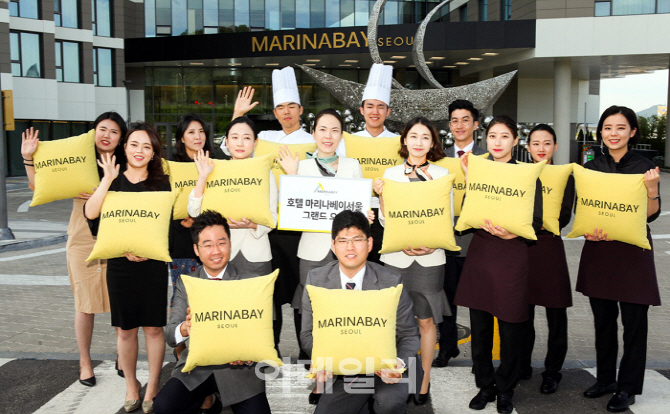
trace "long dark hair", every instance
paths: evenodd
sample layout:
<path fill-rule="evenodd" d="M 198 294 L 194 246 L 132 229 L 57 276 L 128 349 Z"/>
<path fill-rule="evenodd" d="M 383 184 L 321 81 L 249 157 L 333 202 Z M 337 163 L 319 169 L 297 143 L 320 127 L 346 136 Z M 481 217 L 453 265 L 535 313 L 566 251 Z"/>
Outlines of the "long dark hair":
<path fill-rule="evenodd" d="M 434 126 L 427 118 L 421 117 L 415 117 L 407 123 L 400 137 L 400 145 L 401 147 L 397 153 L 406 160 L 409 156 L 409 152 L 404 142 L 411 128 L 418 124 L 426 126 L 430 130 L 433 145 L 427 154 L 427 160 L 433 162 L 438 161 L 446 156 L 442 147 L 441 141 L 439 138 L 439 134 Z"/>
<path fill-rule="evenodd" d="M 176 129 L 176 151 L 174 156 L 175 161 L 184 162 L 194 161 L 188 156 L 185 145 L 182 139 L 191 122 L 199 122 L 204 131 L 206 139 L 203 149 L 204 151 L 208 151 L 211 158 L 213 151 L 213 146 L 211 141 L 208 127 L 204 120 L 198 114 L 190 113 L 192 114 L 187 114 L 182 117 L 179 122 Z"/>
<path fill-rule="evenodd" d="M 128 129 L 125 120 L 117 112 L 113 111 L 109 111 L 101 114 L 95 119 L 93 127 L 96 129 L 99 123 L 103 121 L 108 119 L 116 123 L 120 131 L 120 138 L 118 143 L 114 151 L 114 155 L 116 159 L 117 164 L 124 166 L 126 164 L 126 160 L 124 148 L 124 138 L 126 137 Z M 97 154 L 98 159 L 100 154 Z"/>
<path fill-rule="evenodd" d="M 145 122 L 136 122 L 131 124 L 123 142 L 123 146 L 125 151 L 125 146 L 129 138 L 134 132 L 141 131 L 145 131 L 149 136 L 154 154 L 147 167 L 148 176 L 144 183 L 144 186 L 149 189 L 154 191 L 159 190 L 160 186 L 165 179 L 165 175 L 163 167 L 163 160 L 162 145 L 159 136 L 153 127 L 149 124 Z"/>
<path fill-rule="evenodd" d="M 228 137 L 230 131 L 233 126 L 238 124 L 243 123 L 249 126 L 253 132 L 254 140 L 258 140 L 258 134 L 256 126 L 254 122 L 250 119 L 245 116 L 240 116 L 231 121 L 227 127 L 225 136 Z"/>
<path fill-rule="evenodd" d="M 506 115 L 498 115 L 493 118 L 489 123 L 486 129 L 485 136 L 486 138 L 488 135 L 488 133 L 491 127 L 497 124 L 501 124 L 506 126 L 512 133 L 514 138 L 518 138 L 518 127 L 515 121 L 510 117 Z"/>
<path fill-rule="evenodd" d="M 601 132 L 603 128 L 604 122 L 611 115 L 622 114 L 626 118 L 631 128 L 636 130 L 635 135 L 628 140 L 628 147 L 636 145 L 639 139 L 640 133 L 637 116 L 633 110 L 624 106 L 613 105 L 606 109 L 601 116 L 597 127 L 596 136 L 598 141 L 602 142 L 602 136 Z"/>

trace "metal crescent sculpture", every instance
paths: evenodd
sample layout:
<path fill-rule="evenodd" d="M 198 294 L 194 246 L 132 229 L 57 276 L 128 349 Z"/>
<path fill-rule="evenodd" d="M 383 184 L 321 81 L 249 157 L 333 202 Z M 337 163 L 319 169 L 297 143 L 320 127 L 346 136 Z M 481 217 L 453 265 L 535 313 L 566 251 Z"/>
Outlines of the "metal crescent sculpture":
<path fill-rule="evenodd" d="M 468 99 L 485 114 L 505 90 L 516 73 L 513 71 L 490 79 L 459 87 L 445 88 L 435 80 L 425 62 L 423 51 L 423 41 L 426 27 L 434 13 L 453 0 L 444 0 L 429 13 L 421 24 L 416 34 L 413 52 L 413 58 L 419 72 L 435 89 L 410 90 L 405 88 L 394 79 L 390 106 L 392 110 L 387 122 L 398 131 L 409 121 L 416 116 L 423 116 L 436 123 L 438 127 L 446 127 L 448 119 L 448 104 L 457 99 Z M 345 105 L 355 112 L 360 105 L 365 87 L 365 84 L 348 81 L 312 68 L 296 64 L 301 69 Z M 377 0 L 372 10 L 368 25 L 368 45 L 373 63 L 383 63 L 377 47 L 377 32 L 380 15 L 387 0 Z"/>

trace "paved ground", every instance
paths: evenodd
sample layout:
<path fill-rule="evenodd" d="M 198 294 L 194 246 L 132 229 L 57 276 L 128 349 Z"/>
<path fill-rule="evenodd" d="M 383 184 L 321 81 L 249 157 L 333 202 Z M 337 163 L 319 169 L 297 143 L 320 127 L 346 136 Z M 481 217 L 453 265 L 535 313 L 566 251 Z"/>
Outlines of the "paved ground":
<path fill-rule="evenodd" d="M 10 226 L 21 240 L 0 243 L 0 359 L 0 413 L 96 413 L 117 412 L 123 399 L 123 382 L 112 371 L 115 351 L 115 339 L 108 314 L 97 315 L 92 348 L 94 358 L 102 362 L 96 370 L 100 384 L 92 389 L 86 389 L 77 383 L 77 354 L 73 325 L 73 301 L 67 276 L 64 236 L 71 209 L 71 201 L 61 201 L 27 209 L 31 195 L 23 180 L 11 178 L 8 187 L 8 202 Z M 536 392 L 539 385 L 539 368 L 532 380 L 519 385 L 516 399 L 518 413 L 579 413 L 604 410 L 605 398 L 593 401 L 582 399 L 580 392 L 594 381 L 590 368 L 595 365 L 592 318 L 588 302 L 581 294 L 575 293 L 573 307 L 568 310 L 570 347 L 568 352 L 565 377 L 559 393 L 553 396 L 543 396 Z M 670 309 L 667 305 L 650 309 L 650 323 L 647 378 L 644 395 L 633 408 L 634 413 L 667 413 L 670 402 L 670 385 L 667 381 L 670 364 Z M 469 372 L 469 347 L 467 343 L 461 346 L 462 353 L 449 368 L 433 370 L 433 401 L 430 407 L 410 407 L 409 413 L 451 413 L 470 412 L 466 403 L 475 393 L 473 378 Z M 302 378 L 304 373 L 298 365 L 289 365 L 282 371 L 283 378 L 268 383 L 273 413 L 312 412 L 305 402 L 310 384 Z M 667 304 L 670 299 L 670 210 L 652 224 L 657 269 L 662 301 Z M 284 307 L 285 322 L 280 349 L 284 357 L 297 357 L 297 349 L 290 308 Z M 535 366 L 540 367 L 546 347 L 546 319 L 539 309 L 536 316 L 537 339 L 533 358 Z M 565 241 L 569 265 L 574 282 L 583 241 L 577 239 Z M 670 194 L 670 174 L 662 173 L 662 194 Z M 459 322 L 469 326 L 467 310 L 459 313 Z"/>

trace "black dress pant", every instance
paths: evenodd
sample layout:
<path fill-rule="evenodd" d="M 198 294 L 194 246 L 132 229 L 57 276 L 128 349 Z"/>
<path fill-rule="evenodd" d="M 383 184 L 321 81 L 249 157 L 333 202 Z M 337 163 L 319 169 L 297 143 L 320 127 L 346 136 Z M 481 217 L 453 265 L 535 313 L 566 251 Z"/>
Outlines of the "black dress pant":
<path fill-rule="evenodd" d="M 457 320 L 457 311 L 458 307 L 454 304 L 454 299 L 456 291 L 466 257 L 457 257 L 447 255 L 445 267 L 444 290 L 447 297 L 452 315 L 450 316 L 443 316 L 443 322 L 438 325 L 440 333 L 439 345 L 441 352 L 447 352 L 450 356 L 455 357 L 458 353 L 458 331 L 456 322 Z"/>
<path fill-rule="evenodd" d="M 545 370 L 542 374 L 543 377 L 550 377 L 557 380 L 561 379 L 559 373 L 562 368 L 567 353 L 568 345 L 568 327 L 567 312 L 566 308 L 545 308 L 548 327 L 548 332 L 547 351 L 544 362 Z M 529 305 L 529 317 L 526 342 L 525 342 L 521 358 L 521 368 L 526 369 L 530 368 L 535 339 L 534 319 L 535 311 L 535 305 Z"/>
<path fill-rule="evenodd" d="M 636 304 L 604 299 L 590 298 L 590 302 L 594 317 L 597 366 L 597 380 L 604 384 L 611 384 L 617 381 L 617 391 L 623 391 L 631 395 L 637 395 L 642 394 L 646 361 L 648 325 L 648 305 Z M 623 353 L 619 368 L 618 381 L 616 375 L 616 367 L 618 347 L 618 338 L 617 334 L 619 309 L 623 327 Z"/>
<path fill-rule="evenodd" d="M 283 315 L 281 311 L 281 306 L 286 303 L 291 303 L 295 290 L 299 283 L 299 263 L 297 255 L 301 232 L 288 231 L 284 230 L 273 230 L 269 234 L 272 256 L 272 270 L 280 269 L 278 277 L 275 283 L 273 298 L 276 318 L 273 321 L 273 327 L 275 344 L 275 348 L 278 350 L 283 319 Z M 299 338 L 299 330 L 297 333 Z"/>
<path fill-rule="evenodd" d="M 471 344 L 472 350 L 473 368 L 477 387 L 490 392 L 505 393 L 513 392 L 515 386 L 518 380 L 521 358 L 521 351 L 526 335 L 528 325 L 527 321 L 519 323 L 512 323 L 499 320 L 500 348 L 501 361 L 497 370 L 493 367 L 492 355 L 494 328 L 494 317 L 491 313 L 470 308 L 470 315 L 472 339 Z"/>
<path fill-rule="evenodd" d="M 371 235 L 373 238 L 373 247 L 369 254 L 367 260 L 378 264 L 383 265 L 380 259 L 381 256 L 378 252 L 381 250 L 384 231 L 384 227 L 380 225 L 379 218 L 379 208 L 372 208 L 372 210 L 375 214 L 375 218 L 371 226 Z"/>
<path fill-rule="evenodd" d="M 205 397 L 218 392 L 217 384 L 212 374 L 207 380 L 191 391 L 177 378 L 173 377 L 169 379 L 154 399 L 154 412 L 157 414 L 198 414 Z M 262 392 L 250 398 L 230 406 L 234 414 L 270 414 L 271 410 L 265 392 Z"/>
<path fill-rule="evenodd" d="M 373 391 L 374 406 L 374 414 L 405 414 L 407 406 L 407 401 L 409 394 L 409 384 L 405 382 L 393 384 L 386 384 L 377 376 L 364 377 L 374 383 L 374 390 L 370 390 L 366 393 L 352 393 L 348 386 L 349 380 L 345 381 L 345 377 L 338 376 L 333 383 L 331 391 L 327 389 L 320 399 L 314 414 L 359 414 L 368 413 L 368 402 Z M 407 371 L 403 376 L 407 380 Z M 357 389 L 355 385 L 351 388 Z"/>

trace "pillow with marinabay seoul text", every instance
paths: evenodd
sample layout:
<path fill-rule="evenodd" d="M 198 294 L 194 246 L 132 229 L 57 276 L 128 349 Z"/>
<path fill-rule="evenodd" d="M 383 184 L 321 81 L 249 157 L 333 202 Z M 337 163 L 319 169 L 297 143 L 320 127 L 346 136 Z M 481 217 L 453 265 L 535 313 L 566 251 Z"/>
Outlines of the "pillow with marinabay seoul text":
<path fill-rule="evenodd" d="M 174 199 L 174 193 L 166 191 L 126 192 L 119 192 L 109 191 L 106 196 L 101 209 L 98 234 L 94 248 L 87 260 L 102 259 L 108 259 L 122 257 L 128 252 L 136 256 L 167 262 L 171 262 L 168 247 L 168 240 L 171 212 Z"/>
<path fill-rule="evenodd" d="M 499 226 L 516 235 L 531 240 L 537 240 L 533 224 L 534 206 L 537 182 L 539 176 L 544 168 L 546 161 L 534 164 L 512 164 L 487 160 L 469 153 L 468 158 L 467 187 L 464 202 L 459 219 L 455 227 L 456 231 L 463 231 L 471 228 L 480 229 L 480 225 L 485 225 L 486 218 L 495 226 Z"/>
<path fill-rule="evenodd" d="M 183 162 L 167 161 L 168 165 L 166 174 L 169 174 L 172 191 L 176 194 L 173 211 L 173 220 L 180 220 L 189 217 L 188 210 L 188 197 L 190 193 L 195 187 L 199 175 L 195 162 Z"/>
<path fill-rule="evenodd" d="M 188 296 L 188 300 L 191 311 L 191 329 L 189 339 L 189 352 L 182 372 L 188 372 L 199 366 L 221 365 L 236 361 L 245 361 L 264 362 L 274 366 L 283 366 L 274 347 L 273 320 L 273 297 L 274 285 L 279 269 L 268 275 L 236 280 L 209 280 L 183 275 L 181 277 Z"/>
<path fill-rule="evenodd" d="M 382 369 L 395 369 L 397 352 L 396 345 L 396 318 L 398 305 L 404 285 L 400 285 L 378 290 L 360 290 L 330 289 L 309 285 L 305 286 L 313 311 L 313 326 L 312 330 L 313 342 L 312 356 L 313 372 L 325 370 L 337 375 L 348 375 L 371 374 Z M 307 376 L 313 377 L 314 373 Z"/>
<path fill-rule="evenodd" d="M 580 166 L 574 166 L 575 187 L 577 194 L 577 202 L 574 222 L 571 230 L 567 237 L 572 238 L 583 236 L 587 233 L 592 235 L 595 228 L 602 229 L 609 239 L 631 244 L 646 249 L 651 249 L 646 230 L 647 208 L 647 194 L 643 174 L 624 174 L 606 173 L 587 169 Z"/>
<path fill-rule="evenodd" d="M 52 141 L 41 141 L 33 157 L 35 172 L 35 190 L 30 207 L 58 200 L 77 197 L 81 193 L 92 194 L 100 182 L 97 165 L 95 142 L 95 129 L 84 134 L 69 138 Z"/>
<path fill-rule="evenodd" d="M 358 160 L 362 168 L 364 178 L 373 179 L 381 177 L 386 169 L 397 165 L 401 165 L 405 160 L 397 153 L 400 149 L 400 142 L 399 137 L 387 137 L 379 138 L 363 137 L 343 132 L 343 139 L 345 140 L 346 154 L 347 158 L 354 158 Z"/>

